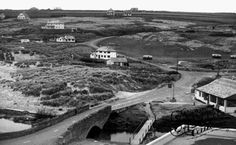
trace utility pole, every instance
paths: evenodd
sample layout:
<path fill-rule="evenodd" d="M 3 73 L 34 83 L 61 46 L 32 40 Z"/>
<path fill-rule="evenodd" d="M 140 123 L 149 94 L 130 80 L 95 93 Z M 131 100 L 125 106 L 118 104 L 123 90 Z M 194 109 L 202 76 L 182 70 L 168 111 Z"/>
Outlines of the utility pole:
<path fill-rule="evenodd" d="M 168 84 L 168 88 L 173 88 L 172 93 L 172 99 L 171 97 L 170 102 L 176 102 L 175 95 L 175 86 L 173 82 L 172 82 Z"/>
<path fill-rule="evenodd" d="M 178 50 L 176 56 L 176 61 L 177 65 L 176 68 L 176 72 L 178 72 Z"/>

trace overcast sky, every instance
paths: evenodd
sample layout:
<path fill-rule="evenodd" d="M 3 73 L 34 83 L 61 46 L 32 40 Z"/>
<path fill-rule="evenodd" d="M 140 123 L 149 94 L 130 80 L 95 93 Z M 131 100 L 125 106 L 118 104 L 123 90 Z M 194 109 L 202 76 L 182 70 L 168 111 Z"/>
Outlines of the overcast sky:
<path fill-rule="evenodd" d="M 118 10 L 122 10 L 129 9 L 132 7 L 136 7 L 143 10 L 156 10 L 177 11 L 200 12 L 236 12 L 236 0 L 1 0 L 0 9 L 28 9 L 32 7 L 36 7 L 40 9 L 45 9 L 50 8 L 52 9 L 56 7 L 60 7 L 63 9 L 86 10 L 105 10 L 111 8 Z"/>

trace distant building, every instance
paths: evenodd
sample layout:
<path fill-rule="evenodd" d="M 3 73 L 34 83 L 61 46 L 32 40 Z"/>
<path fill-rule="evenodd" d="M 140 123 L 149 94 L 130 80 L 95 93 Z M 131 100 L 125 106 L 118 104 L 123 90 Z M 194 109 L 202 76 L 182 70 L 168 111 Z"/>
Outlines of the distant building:
<path fill-rule="evenodd" d="M 20 42 L 23 43 L 27 43 L 31 41 L 28 39 L 21 39 Z"/>
<path fill-rule="evenodd" d="M 6 19 L 4 18 L 6 17 L 4 13 L 1 13 L 0 16 L 0 20 Z"/>
<path fill-rule="evenodd" d="M 115 16 L 115 12 L 111 7 L 106 13 L 107 16 Z"/>
<path fill-rule="evenodd" d="M 52 21 L 48 21 L 46 25 L 41 27 L 43 29 L 64 29 L 65 28 L 64 23 L 63 23 L 58 20 L 54 20 Z"/>
<path fill-rule="evenodd" d="M 212 54 L 212 58 L 217 58 L 219 59 L 223 56 L 220 54 Z"/>
<path fill-rule="evenodd" d="M 130 11 L 135 12 L 139 11 L 138 10 L 138 8 L 131 8 Z"/>
<path fill-rule="evenodd" d="M 132 11 L 127 10 L 123 12 L 123 16 L 128 17 L 132 16 Z"/>
<path fill-rule="evenodd" d="M 108 60 L 107 59 L 107 63 L 106 61 L 107 65 L 111 65 L 124 66 L 128 66 L 128 62 L 126 58 L 125 57 L 121 57 L 119 58 L 112 58 Z"/>
<path fill-rule="evenodd" d="M 230 55 L 231 60 L 232 59 L 236 59 L 236 55 Z"/>
<path fill-rule="evenodd" d="M 74 36 L 66 35 L 67 36 L 57 38 L 56 41 L 57 42 L 62 42 L 71 43 L 75 43 L 75 37 Z"/>
<path fill-rule="evenodd" d="M 220 78 L 208 84 L 198 88 L 195 91 L 195 99 L 210 105 L 213 105 L 218 109 L 224 112 L 228 113 L 232 113 L 236 111 L 236 80 L 229 79 L 225 78 Z"/>
<path fill-rule="evenodd" d="M 21 13 L 17 16 L 18 21 L 19 20 L 29 20 L 30 19 L 29 15 L 25 12 L 23 12 Z"/>
<path fill-rule="evenodd" d="M 152 60 L 152 55 L 143 55 L 143 60 Z"/>
<path fill-rule="evenodd" d="M 103 59 L 107 60 L 112 58 L 116 58 L 117 57 L 117 53 L 116 50 L 115 50 L 112 48 L 107 46 L 103 46 L 99 48 L 94 52 L 90 54 L 90 58 L 97 59 Z"/>
<path fill-rule="evenodd" d="M 31 39 L 32 42 L 41 43 L 43 43 L 43 40 L 38 38 L 34 38 L 36 39 Z"/>

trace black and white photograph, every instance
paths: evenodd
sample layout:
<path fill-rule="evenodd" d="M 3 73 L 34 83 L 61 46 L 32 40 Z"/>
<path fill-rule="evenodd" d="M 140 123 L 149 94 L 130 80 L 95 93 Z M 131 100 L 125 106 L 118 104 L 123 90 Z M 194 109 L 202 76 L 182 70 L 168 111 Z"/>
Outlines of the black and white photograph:
<path fill-rule="evenodd" d="M 0 145 L 236 145 L 236 0 L 230 0 L 5 0 L 1 0 L 0 9 Z"/>

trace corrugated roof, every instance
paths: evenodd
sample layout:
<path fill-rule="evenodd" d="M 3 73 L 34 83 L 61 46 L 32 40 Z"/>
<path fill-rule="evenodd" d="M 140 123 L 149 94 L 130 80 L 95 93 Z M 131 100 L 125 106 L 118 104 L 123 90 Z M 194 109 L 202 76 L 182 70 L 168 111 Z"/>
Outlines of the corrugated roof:
<path fill-rule="evenodd" d="M 218 79 L 204 86 L 197 88 L 197 90 L 213 95 L 224 99 L 225 98 L 232 97 L 230 96 L 236 95 L 236 80 L 229 79 L 225 78 L 222 78 Z"/>
<path fill-rule="evenodd" d="M 98 47 L 97 51 L 108 51 L 112 52 L 117 51 L 112 48 L 107 46 L 103 46 L 99 48 Z"/>

